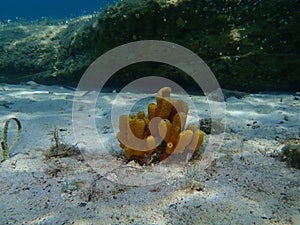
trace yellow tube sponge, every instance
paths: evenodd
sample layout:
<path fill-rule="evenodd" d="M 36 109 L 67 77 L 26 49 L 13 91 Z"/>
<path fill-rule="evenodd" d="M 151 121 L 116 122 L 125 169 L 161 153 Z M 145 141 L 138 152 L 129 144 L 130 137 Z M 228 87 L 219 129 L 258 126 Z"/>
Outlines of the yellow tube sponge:
<path fill-rule="evenodd" d="M 189 145 L 188 148 L 189 149 L 193 151 L 194 151 L 194 152 L 199 150 L 200 146 L 203 142 L 204 136 L 204 132 L 200 130 L 197 130 L 194 132 L 193 139 Z"/>
<path fill-rule="evenodd" d="M 166 146 L 166 151 L 165 152 L 170 155 L 170 153 L 171 155 L 174 150 L 174 146 L 172 142 L 168 142 Z"/>
<path fill-rule="evenodd" d="M 170 97 L 171 89 L 170 87 L 164 87 L 162 88 L 158 91 L 157 95 L 163 97 Z"/>
<path fill-rule="evenodd" d="M 150 120 L 156 116 L 156 112 L 157 106 L 155 103 L 150 103 L 148 106 L 148 114 L 149 120 Z"/>
<path fill-rule="evenodd" d="M 126 158 L 129 159 L 133 154 L 133 150 L 125 146 L 124 149 L 126 154 Z"/>
<path fill-rule="evenodd" d="M 124 143 L 125 143 L 124 140 L 123 141 L 121 136 L 124 135 L 120 132 L 117 133 L 117 138 L 120 144 L 120 147 L 124 149 L 126 146 Z"/>
<path fill-rule="evenodd" d="M 188 145 L 190 144 L 193 138 L 193 132 L 190 130 L 185 130 L 181 132 L 178 137 L 178 143 L 176 145 L 174 153 L 183 153 Z"/>
<path fill-rule="evenodd" d="M 173 119 L 172 124 L 173 126 L 177 126 L 180 127 L 181 130 L 185 127 L 187 116 L 184 112 L 180 112 L 176 114 Z"/>
<path fill-rule="evenodd" d="M 175 143 L 177 142 L 178 136 L 180 134 L 181 130 L 182 129 L 178 126 L 176 126 L 172 125 L 170 136 L 170 142 Z"/>
<path fill-rule="evenodd" d="M 173 107 L 172 103 L 170 98 L 160 97 L 162 96 L 157 96 L 156 98 L 157 104 L 156 115 L 157 117 L 161 117 L 163 119 L 169 119 L 169 117 L 172 111 Z"/>
<path fill-rule="evenodd" d="M 142 119 L 138 119 L 137 117 L 136 119 L 130 120 L 129 124 L 130 126 L 130 128 L 133 134 L 136 138 L 142 139 L 144 138 L 145 126 L 145 121 Z"/>
<path fill-rule="evenodd" d="M 154 136 L 151 135 L 147 137 L 146 142 L 148 148 L 152 150 L 155 150 L 156 146 L 156 142 Z"/>
<path fill-rule="evenodd" d="M 163 120 L 161 120 L 158 126 L 158 131 L 161 138 L 163 138 L 166 143 L 171 141 L 171 135 L 172 125 L 170 121 L 166 119 Z"/>
<path fill-rule="evenodd" d="M 144 156 L 146 154 L 151 154 L 156 150 L 154 149 L 156 148 L 145 151 L 142 151 L 137 149 L 133 149 L 126 147 L 124 148 L 126 149 L 124 149 L 126 153 L 126 158 L 129 159 L 133 156 L 136 156 L 140 157 Z"/>
<path fill-rule="evenodd" d="M 170 97 L 171 93 L 171 88 L 165 87 L 159 90 L 156 97 L 156 103 L 150 103 L 148 106 L 148 116 L 142 111 L 138 112 L 134 115 L 121 115 L 119 121 L 119 131 L 117 134 L 117 138 L 120 143 L 120 147 L 124 149 L 127 159 L 133 159 L 141 165 L 148 164 L 150 160 L 165 160 L 172 154 L 183 154 L 187 150 L 195 152 L 199 149 L 203 141 L 204 133 L 193 124 L 188 125 L 186 129 L 186 122 L 189 109 L 188 104 L 181 100 L 174 100 Z M 146 157 L 145 154 L 154 154 L 155 151 L 155 155 L 152 157 Z"/>
<path fill-rule="evenodd" d="M 144 119 L 145 117 L 145 113 L 142 111 L 140 111 L 138 112 L 136 117 L 139 119 Z"/>
<path fill-rule="evenodd" d="M 152 119 L 149 121 L 149 129 L 151 133 L 151 135 L 155 136 L 155 137 L 159 135 L 158 128 L 159 124 L 161 120 L 160 118 L 156 118 L 156 117 Z"/>
<path fill-rule="evenodd" d="M 187 116 L 189 108 L 187 103 L 181 100 L 176 100 L 178 101 L 173 101 L 173 108 L 170 116 L 170 120 L 172 121 L 175 115 L 178 113 L 182 112 L 186 114 Z"/>
<path fill-rule="evenodd" d="M 129 159 L 133 156 L 137 156 L 141 157 L 145 155 L 146 153 L 150 153 L 150 155 L 153 151 L 154 150 L 148 151 L 141 151 L 134 149 L 128 148 L 130 147 L 125 147 L 125 149 L 124 149 L 126 153 L 126 158 Z"/>
<path fill-rule="evenodd" d="M 149 137 L 147 136 L 151 135 L 150 128 L 149 127 L 149 123 L 150 121 L 148 117 L 144 117 L 145 126 L 145 130 L 144 137 Z"/>

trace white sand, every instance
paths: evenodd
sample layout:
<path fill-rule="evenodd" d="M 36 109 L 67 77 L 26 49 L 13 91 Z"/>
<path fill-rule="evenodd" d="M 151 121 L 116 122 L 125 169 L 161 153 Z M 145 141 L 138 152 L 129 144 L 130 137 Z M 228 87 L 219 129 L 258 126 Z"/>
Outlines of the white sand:
<path fill-rule="evenodd" d="M 300 210 L 299 199 L 300 193 L 299 170 L 288 167 L 285 162 L 281 162 L 275 157 L 285 143 L 299 140 L 300 130 L 300 100 L 295 99 L 292 94 L 252 94 L 240 99 L 233 97 L 227 99 L 226 129 L 225 140 L 214 161 L 206 170 L 201 169 L 203 161 L 194 161 L 185 166 L 175 165 L 167 168 L 156 166 L 140 168 L 132 162 L 128 165 L 113 155 L 111 150 L 121 151 L 112 129 L 110 119 L 111 102 L 116 97 L 116 93 L 104 94 L 100 96 L 96 111 L 96 120 L 100 136 L 107 144 L 106 154 L 102 155 L 101 161 L 91 160 L 92 166 L 85 161 L 79 161 L 73 157 L 45 159 L 43 153 L 53 144 L 51 131 L 56 127 L 59 131 L 60 140 L 65 143 L 76 144 L 72 126 L 72 103 L 74 91 L 56 86 L 5 85 L 0 84 L 0 131 L 2 131 L 5 120 L 11 117 L 17 117 L 22 123 L 21 138 L 11 151 L 11 159 L 0 164 L 0 224 L 300 224 Z M 197 112 L 192 112 L 190 119 L 195 122 L 198 118 L 209 117 L 209 109 L 204 96 L 190 96 L 197 108 Z M 119 183 L 129 183 L 150 178 L 162 182 L 140 187 L 126 186 Z M 146 95 L 129 93 L 126 102 L 133 102 Z M 130 177 L 129 169 L 143 172 Z M 11 140 L 15 128 L 11 127 L 9 133 Z M 104 177 L 96 173 L 93 166 L 98 168 Z M 207 135 L 203 147 L 205 147 L 209 136 Z M 56 176 L 50 176 L 58 168 Z M 146 106 L 141 102 L 141 108 Z M 114 184 L 111 180 L 120 182 Z"/>

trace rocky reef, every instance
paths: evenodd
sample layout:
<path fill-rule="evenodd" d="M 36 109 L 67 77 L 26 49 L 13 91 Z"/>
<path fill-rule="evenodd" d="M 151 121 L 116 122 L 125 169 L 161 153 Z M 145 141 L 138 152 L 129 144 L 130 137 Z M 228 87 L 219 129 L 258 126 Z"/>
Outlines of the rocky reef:
<path fill-rule="evenodd" d="M 299 1 L 289 0 L 259 0 L 255 1 L 247 0 L 223 0 L 219 1 L 207 0 L 141 0 L 137 1 L 123 1 L 109 7 L 97 15 L 84 16 L 67 21 L 59 21 L 45 20 L 37 22 L 26 22 L 6 23 L 0 25 L 0 82 L 17 83 L 30 80 L 48 84 L 67 84 L 76 86 L 82 74 L 91 63 L 103 53 L 115 47 L 132 41 L 153 39 L 173 42 L 181 45 L 191 50 L 201 57 L 211 68 L 218 80 L 222 88 L 253 92 L 258 91 L 295 91 L 299 89 L 300 80 L 299 73 L 299 32 L 298 26 L 300 18 L 298 11 L 300 7 Z M 177 69 L 164 64 L 146 62 L 132 65 L 124 68 L 114 75 L 107 85 L 113 88 L 117 88 L 132 80 L 142 76 L 154 74 L 169 78 L 181 84 L 186 88 L 198 88 L 188 75 Z"/>

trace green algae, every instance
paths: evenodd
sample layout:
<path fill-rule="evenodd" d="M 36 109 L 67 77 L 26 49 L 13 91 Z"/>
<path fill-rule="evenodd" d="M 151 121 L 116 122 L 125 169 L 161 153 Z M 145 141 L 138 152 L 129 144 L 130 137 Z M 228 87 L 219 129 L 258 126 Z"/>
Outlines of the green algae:
<path fill-rule="evenodd" d="M 2 153 L 2 161 L 9 159 L 10 157 L 9 155 L 10 151 L 19 139 L 20 138 L 21 130 L 21 125 L 20 121 L 16 118 L 10 118 L 4 122 L 4 126 L 3 131 L 1 143 Z M 14 121 L 17 127 L 17 133 L 15 137 L 10 145 L 11 146 L 8 146 L 7 139 L 8 134 L 9 124 L 12 121 Z"/>

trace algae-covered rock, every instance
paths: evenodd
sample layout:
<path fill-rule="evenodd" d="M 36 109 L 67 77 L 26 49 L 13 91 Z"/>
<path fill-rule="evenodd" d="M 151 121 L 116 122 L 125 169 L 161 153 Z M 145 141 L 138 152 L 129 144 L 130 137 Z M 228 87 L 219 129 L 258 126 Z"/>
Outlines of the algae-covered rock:
<path fill-rule="evenodd" d="M 170 41 L 181 45 L 191 50 L 200 56 L 211 68 L 218 80 L 222 88 L 246 91 L 291 91 L 298 90 L 300 82 L 299 73 L 299 34 L 298 23 L 300 19 L 298 11 L 300 5 L 299 1 L 289 0 L 276 0 L 272 1 L 264 0 L 253 1 L 247 0 L 224 0 L 220 1 L 206 0 L 202 1 L 194 0 L 138 0 L 133 1 L 122 1 L 109 7 L 98 15 L 85 16 L 68 21 L 44 21 L 28 23 L 21 22 L 0 25 L 0 82 L 16 82 L 32 80 L 45 83 L 66 83 L 76 85 L 86 68 L 98 57 L 105 52 L 115 47 L 132 41 L 153 39 Z M 158 63 L 141 63 L 129 66 L 118 72 L 109 82 L 110 87 L 117 88 L 134 79 L 146 75 L 158 75 L 170 78 L 188 88 L 198 87 L 187 75 L 177 69 L 167 65 Z"/>
<path fill-rule="evenodd" d="M 67 75 L 69 80 L 75 74 L 79 76 L 87 67 L 91 61 L 91 52 L 88 48 L 90 41 L 91 35 L 87 34 L 90 27 L 92 27 L 93 16 L 86 16 L 68 21 L 55 21 L 44 23 L 44 21 L 27 23 L 23 22 L 1 25 L 0 32 L 1 39 L 0 60 L 0 81 L 4 82 L 15 83 L 23 81 L 33 80 L 46 83 L 58 83 Z"/>
<path fill-rule="evenodd" d="M 282 147 L 281 152 L 280 158 L 282 161 L 286 161 L 291 167 L 294 167 L 300 169 L 300 144 L 292 144 L 288 143 Z"/>

